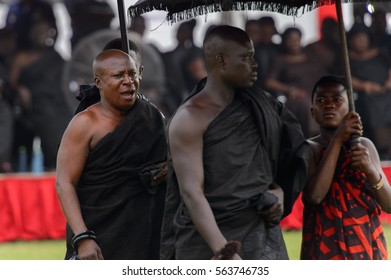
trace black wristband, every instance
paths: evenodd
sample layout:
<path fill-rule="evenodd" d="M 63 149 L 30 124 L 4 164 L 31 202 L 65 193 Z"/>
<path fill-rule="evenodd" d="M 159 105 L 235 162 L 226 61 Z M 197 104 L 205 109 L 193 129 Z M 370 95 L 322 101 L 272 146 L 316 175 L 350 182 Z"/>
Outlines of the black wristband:
<path fill-rule="evenodd" d="M 86 239 L 91 239 L 96 240 L 95 232 L 91 230 L 88 230 L 81 232 L 75 235 L 74 236 L 72 239 L 72 247 L 77 251 L 78 244 L 81 240 Z"/>

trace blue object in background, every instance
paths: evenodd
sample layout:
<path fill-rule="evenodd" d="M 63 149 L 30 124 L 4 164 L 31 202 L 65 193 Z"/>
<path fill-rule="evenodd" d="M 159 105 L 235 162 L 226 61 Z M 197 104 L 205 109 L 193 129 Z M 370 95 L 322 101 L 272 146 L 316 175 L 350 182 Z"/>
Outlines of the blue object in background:
<path fill-rule="evenodd" d="M 19 147 L 18 156 L 18 172 L 27 172 L 27 150 L 25 146 L 21 146 Z"/>
<path fill-rule="evenodd" d="M 33 141 L 33 150 L 31 166 L 31 172 L 35 174 L 40 174 L 44 172 L 44 164 L 43 155 L 41 147 L 41 143 L 40 139 L 41 138 L 35 137 Z"/>

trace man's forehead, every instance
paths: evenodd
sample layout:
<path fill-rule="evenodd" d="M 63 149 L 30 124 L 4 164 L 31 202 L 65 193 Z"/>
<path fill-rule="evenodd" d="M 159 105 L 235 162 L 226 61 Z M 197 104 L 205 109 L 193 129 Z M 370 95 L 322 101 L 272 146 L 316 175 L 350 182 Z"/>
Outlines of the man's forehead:
<path fill-rule="evenodd" d="M 319 85 L 318 84 L 317 90 L 324 89 L 328 89 L 329 91 L 331 87 L 332 88 L 339 91 L 344 90 L 346 90 L 345 86 L 339 83 L 335 82 L 330 82 L 326 83 L 323 83 Z"/>
<path fill-rule="evenodd" d="M 117 71 L 127 69 L 137 69 L 137 66 L 135 60 L 130 57 L 127 58 L 129 59 L 124 58 L 114 57 L 105 61 L 102 68 L 107 70 L 108 71 Z"/>
<path fill-rule="evenodd" d="M 339 83 L 331 82 L 327 83 L 321 84 L 316 88 L 315 94 L 327 93 L 342 94 L 340 95 L 347 94 L 347 90 L 345 86 Z"/>
<path fill-rule="evenodd" d="M 347 90 L 341 85 L 341 86 L 337 88 L 338 87 L 318 87 L 315 93 L 317 96 L 322 95 L 328 94 L 329 95 L 345 95 L 347 94 Z"/>
<path fill-rule="evenodd" d="M 236 42 L 238 41 L 227 41 L 227 43 L 225 45 L 225 49 L 228 50 L 232 52 L 246 52 L 246 53 L 250 52 L 254 52 L 254 48 L 253 44 L 251 40 L 247 40 L 249 41 Z"/>

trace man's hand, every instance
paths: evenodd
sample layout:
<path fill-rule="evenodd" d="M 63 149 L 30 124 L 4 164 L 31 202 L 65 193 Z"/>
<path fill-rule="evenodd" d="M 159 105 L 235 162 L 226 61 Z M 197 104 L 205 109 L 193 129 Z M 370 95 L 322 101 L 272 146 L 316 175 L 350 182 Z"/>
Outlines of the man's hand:
<path fill-rule="evenodd" d="M 231 240 L 232 241 L 228 241 L 222 249 L 215 253 L 215 254 L 212 258 L 212 260 L 242 260 L 242 259 L 238 254 L 239 251 L 241 246 L 240 242 Z"/>
<path fill-rule="evenodd" d="M 271 221 L 275 221 L 279 222 L 282 217 L 284 210 L 284 194 L 282 189 L 279 185 L 275 184 L 266 192 L 273 194 L 277 197 L 277 203 L 276 203 L 266 210 L 260 212 L 267 220 Z"/>
<path fill-rule="evenodd" d="M 343 119 L 337 129 L 333 137 L 336 140 L 340 143 L 342 143 L 348 141 L 352 135 L 362 136 L 363 132 L 363 128 L 360 117 L 356 112 L 349 112 Z"/>
<path fill-rule="evenodd" d="M 94 240 L 90 239 L 84 239 L 79 242 L 78 247 L 78 259 L 81 260 L 102 260 L 104 259 L 100 248 Z"/>
<path fill-rule="evenodd" d="M 155 165 L 159 167 L 160 167 L 161 170 L 155 175 L 154 175 L 153 179 L 154 181 L 158 181 L 163 180 L 161 181 L 166 181 L 167 177 L 167 173 L 168 165 L 167 161 L 163 162 Z"/>
<path fill-rule="evenodd" d="M 372 172 L 378 174 L 374 165 L 370 157 L 369 151 L 367 147 L 366 147 L 360 143 L 356 144 L 358 145 L 353 145 L 350 150 L 351 164 L 355 167 L 359 169 L 363 172 L 368 176 Z"/>

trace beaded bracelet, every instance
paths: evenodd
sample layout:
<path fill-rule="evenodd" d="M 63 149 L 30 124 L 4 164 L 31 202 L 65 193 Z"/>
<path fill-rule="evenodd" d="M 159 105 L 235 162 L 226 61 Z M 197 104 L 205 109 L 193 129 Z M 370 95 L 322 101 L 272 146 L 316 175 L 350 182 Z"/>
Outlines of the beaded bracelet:
<path fill-rule="evenodd" d="M 371 189 L 376 191 L 377 190 L 381 189 L 383 187 L 384 181 L 382 176 L 380 173 L 380 180 L 375 184 L 371 185 Z"/>
<path fill-rule="evenodd" d="M 88 230 L 81 232 L 75 235 L 74 236 L 72 239 L 72 247 L 77 251 L 78 244 L 81 240 L 85 239 L 89 239 L 96 240 L 95 232 L 91 230 Z"/>

